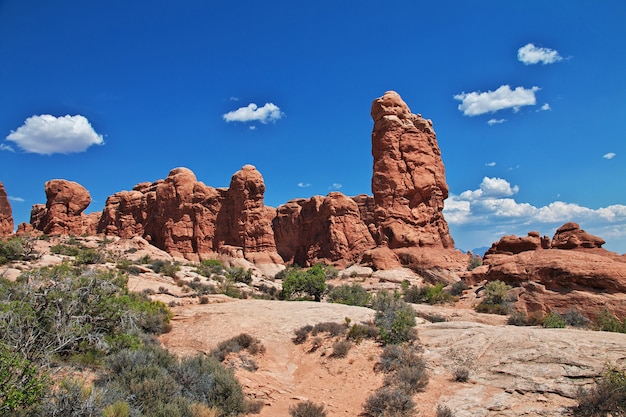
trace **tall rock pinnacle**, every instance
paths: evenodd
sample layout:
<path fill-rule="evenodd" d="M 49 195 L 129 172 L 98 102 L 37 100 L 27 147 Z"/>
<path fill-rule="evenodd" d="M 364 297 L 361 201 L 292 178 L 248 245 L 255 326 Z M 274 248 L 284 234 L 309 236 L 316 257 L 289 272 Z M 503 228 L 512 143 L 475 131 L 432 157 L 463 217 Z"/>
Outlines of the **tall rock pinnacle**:
<path fill-rule="evenodd" d="M 396 92 L 388 91 L 380 98 L 373 101 L 371 112 L 374 124 L 372 135 L 372 152 L 374 160 L 372 183 L 372 190 L 375 202 L 375 217 L 382 245 L 386 245 L 391 249 L 407 247 L 429 247 L 454 248 L 454 243 L 442 213 L 448 193 L 444 167 L 432 122 L 412 113 L 407 105 Z"/>
<path fill-rule="evenodd" d="M 5 236 L 9 235 L 13 233 L 14 225 L 11 206 L 9 202 L 7 194 L 4 187 L 0 181 L 0 236 Z"/>

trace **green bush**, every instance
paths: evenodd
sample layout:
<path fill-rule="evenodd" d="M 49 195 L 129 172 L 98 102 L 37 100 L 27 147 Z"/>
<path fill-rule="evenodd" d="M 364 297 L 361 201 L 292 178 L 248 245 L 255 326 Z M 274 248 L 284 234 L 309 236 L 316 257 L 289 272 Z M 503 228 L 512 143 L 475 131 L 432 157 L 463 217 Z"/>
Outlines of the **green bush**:
<path fill-rule="evenodd" d="M 231 267 L 226 270 L 226 278 L 234 282 L 244 283 L 248 285 L 252 283 L 252 275 L 253 271 L 250 269 L 246 270 L 240 267 Z"/>
<path fill-rule="evenodd" d="M 300 298 L 306 296 L 310 297 L 319 302 L 326 289 L 326 274 L 327 268 L 320 263 L 306 270 L 296 267 L 288 268 L 286 275 L 283 281 L 283 288 L 281 294 L 281 298 L 285 300 L 291 300 L 295 298 Z"/>
<path fill-rule="evenodd" d="M 470 271 L 482 265 L 482 258 L 478 255 L 472 255 L 468 263 L 467 270 Z"/>
<path fill-rule="evenodd" d="M 58 244 L 50 247 L 50 251 L 54 254 L 58 254 L 68 256 L 77 256 L 80 251 L 81 251 L 82 247 L 71 245 Z"/>
<path fill-rule="evenodd" d="M 307 400 L 308 401 L 301 402 L 294 406 L 289 406 L 289 415 L 292 417 L 326 417 L 327 413 L 323 405 L 318 405 L 312 402 Z"/>
<path fill-rule="evenodd" d="M 151 262 L 150 267 L 155 273 L 159 273 L 163 275 L 169 276 L 173 278 L 175 277 L 176 272 L 180 271 L 180 265 L 177 263 L 173 263 L 170 261 L 161 260 L 157 260 Z"/>
<path fill-rule="evenodd" d="M 451 293 L 444 291 L 445 284 L 439 283 L 433 286 L 428 285 L 420 287 L 416 286 L 412 286 L 407 289 L 404 295 L 405 302 L 414 303 L 442 304 L 453 302 L 454 299 Z"/>
<path fill-rule="evenodd" d="M 0 411 L 3 415 L 21 410 L 28 409 L 40 402 L 49 385 L 50 381 L 47 375 L 36 365 L 31 361 L 24 357 L 18 352 L 13 351 L 0 342 Z"/>
<path fill-rule="evenodd" d="M 17 237 L 6 240 L 0 240 L 0 265 L 2 265 L 13 261 L 28 260 L 31 250 L 28 245 L 26 241 L 22 238 Z"/>
<path fill-rule="evenodd" d="M 369 293 L 361 286 L 355 283 L 351 284 L 352 285 L 345 284 L 331 288 L 328 293 L 327 300 L 332 303 L 338 303 L 355 306 L 366 306 L 370 303 L 371 297 Z"/>
<path fill-rule="evenodd" d="M 396 417 L 413 415 L 415 411 L 415 405 L 410 394 L 399 388 L 388 386 L 384 386 L 377 390 L 367 398 L 364 409 L 368 416 L 377 417 Z"/>
<path fill-rule="evenodd" d="M 595 315 L 593 322 L 593 328 L 600 331 L 617 332 L 622 333 L 626 333 L 626 319 L 621 320 L 614 316 L 607 308 L 604 308 Z"/>
<path fill-rule="evenodd" d="M 360 324 L 356 323 L 351 326 L 350 327 L 347 334 L 347 339 L 351 340 L 358 344 L 364 339 L 378 339 L 380 336 L 380 330 L 373 322 L 369 322 L 365 324 Z"/>
<path fill-rule="evenodd" d="M 208 259 L 200 262 L 200 265 L 196 269 L 196 273 L 210 278 L 214 274 L 218 275 L 223 273 L 225 269 L 221 261 L 212 259 Z"/>
<path fill-rule="evenodd" d="M 380 340 L 384 345 L 391 344 L 397 344 L 414 340 L 418 337 L 414 328 L 416 324 L 415 316 L 416 316 L 415 310 L 408 304 L 400 298 L 399 294 L 392 294 L 386 291 L 381 291 L 372 299 L 372 307 L 376 312 L 374 323 L 380 328 Z"/>
<path fill-rule="evenodd" d="M 566 324 L 565 320 L 562 315 L 556 312 L 549 312 L 544 318 L 542 323 L 543 327 L 548 328 L 565 328 Z"/>
<path fill-rule="evenodd" d="M 496 314 L 503 315 L 507 315 L 511 313 L 511 308 L 507 299 L 507 292 L 512 288 L 500 280 L 495 280 L 487 283 L 484 288 L 485 294 L 482 302 L 475 307 L 475 311 L 482 313 Z"/>

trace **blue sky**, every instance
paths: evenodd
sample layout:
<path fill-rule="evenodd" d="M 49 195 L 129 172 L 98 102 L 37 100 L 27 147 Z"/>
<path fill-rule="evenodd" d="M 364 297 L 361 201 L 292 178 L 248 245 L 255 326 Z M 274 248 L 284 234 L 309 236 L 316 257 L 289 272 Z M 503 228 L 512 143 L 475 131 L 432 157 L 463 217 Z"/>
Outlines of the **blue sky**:
<path fill-rule="evenodd" d="M 16 222 L 28 221 L 32 203 L 45 203 L 43 184 L 54 177 L 77 181 L 90 191 L 93 201 L 87 212 L 102 210 L 107 196 L 142 182 L 165 178 L 172 167 L 185 166 L 193 170 L 200 181 L 215 187 L 228 186 L 232 174 L 246 164 L 254 164 L 266 179 L 266 204 L 275 207 L 293 198 L 322 195 L 337 189 L 347 195 L 371 194 L 371 102 L 388 90 L 396 90 L 413 110 L 434 122 L 452 196 L 447 201 L 445 214 L 458 247 L 465 250 L 488 245 L 506 234 L 524 235 L 533 229 L 550 236 L 565 221 L 577 221 L 587 231 L 603 237 L 609 250 L 626 253 L 626 1 L 620 0 L 504 1 L 316 1 L 86 1 L 0 0 L 0 178 L 10 196 Z"/>

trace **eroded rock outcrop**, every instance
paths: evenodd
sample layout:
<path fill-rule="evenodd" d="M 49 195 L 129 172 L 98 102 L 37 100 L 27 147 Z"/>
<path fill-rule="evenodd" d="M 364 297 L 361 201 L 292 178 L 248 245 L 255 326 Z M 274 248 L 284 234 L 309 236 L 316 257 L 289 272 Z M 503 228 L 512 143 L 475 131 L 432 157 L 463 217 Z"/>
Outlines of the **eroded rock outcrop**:
<path fill-rule="evenodd" d="M 613 253 L 599 247 L 605 242 L 601 238 L 585 233 L 576 223 L 568 223 L 559 228 L 551 241 L 547 237 L 540 238 L 538 233 L 530 233 L 528 237 L 505 236 L 486 253 L 481 267 L 475 269 L 469 277 L 474 282 L 499 280 L 517 288 L 518 300 L 515 308 L 530 313 L 555 311 L 563 313 L 570 309 L 577 309 L 591 318 L 600 310 L 605 307 L 620 317 L 626 316 L 626 256 Z"/>
<path fill-rule="evenodd" d="M 406 247 L 427 247 L 454 248 L 454 243 L 443 215 L 444 201 L 448 196 L 448 188 L 445 178 L 445 171 L 432 122 L 412 113 L 407 105 L 396 92 L 390 91 L 373 102 L 371 112 L 374 123 L 372 135 L 372 154 L 374 158 L 372 187 L 375 203 L 375 217 L 380 237 L 379 244 L 385 245 L 392 249 Z"/>
<path fill-rule="evenodd" d="M 0 181 L 0 236 L 7 236 L 12 234 L 14 230 L 14 223 L 12 215 L 12 211 L 4 185 Z"/>
<path fill-rule="evenodd" d="M 78 183 L 61 179 L 55 179 L 45 183 L 44 189 L 47 200 L 46 205 L 37 204 L 32 207 L 30 223 L 34 229 L 49 235 L 96 235 L 96 226 L 101 213 L 91 213 L 85 216 L 84 211 L 91 202 L 91 197 L 88 191 Z"/>
<path fill-rule="evenodd" d="M 293 200 L 279 207 L 274 222 L 274 226 L 277 248 L 279 253 L 286 262 L 294 262 L 301 265 L 309 265 L 319 262 L 335 263 L 342 266 L 359 261 L 364 251 L 377 246 L 368 228 L 362 219 L 359 204 L 354 200 L 338 192 L 332 192 L 325 197 L 317 196 L 307 199 L 299 199 Z"/>

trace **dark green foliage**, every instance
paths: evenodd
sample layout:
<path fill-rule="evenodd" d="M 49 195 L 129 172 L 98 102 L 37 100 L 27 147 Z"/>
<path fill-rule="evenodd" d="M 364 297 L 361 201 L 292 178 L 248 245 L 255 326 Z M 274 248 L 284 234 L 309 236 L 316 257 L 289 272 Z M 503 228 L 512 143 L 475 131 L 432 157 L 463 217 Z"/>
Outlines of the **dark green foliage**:
<path fill-rule="evenodd" d="M 63 255 L 68 256 L 77 256 L 80 251 L 81 251 L 82 247 L 83 246 L 67 245 L 62 244 L 58 244 L 50 247 L 50 249 L 51 253 Z"/>
<path fill-rule="evenodd" d="M 41 399 L 49 384 L 49 377 L 33 363 L 17 352 L 13 351 L 0 342 L 0 414 L 6 415 L 17 410 L 26 409 L 38 403 Z"/>
<path fill-rule="evenodd" d="M 334 358 L 343 358 L 347 355 L 349 351 L 352 346 L 351 342 L 347 340 L 339 340 L 333 344 L 333 350 L 330 356 Z"/>
<path fill-rule="evenodd" d="M 399 294 L 392 294 L 386 291 L 380 291 L 373 299 L 372 306 L 376 311 L 374 322 L 380 329 L 380 339 L 383 344 L 397 344 L 414 340 L 418 337 L 414 327 L 416 325 L 415 316 L 415 310 L 408 304 L 400 298 Z"/>
<path fill-rule="evenodd" d="M 318 405 L 310 401 L 305 401 L 297 404 L 297 405 L 289 407 L 289 415 L 292 417 L 326 417 L 327 413 L 323 405 Z"/>
<path fill-rule="evenodd" d="M 175 277 L 176 272 L 180 270 L 180 265 L 177 263 L 173 263 L 169 261 L 159 260 L 151 262 L 150 267 L 155 273 L 159 273 L 163 275 L 169 276 L 173 278 Z"/>
<path fill-rule="evenodd" d="M 226 270 L 226 278 L 233 282 L 237 282 L 242 283 L 249 285 L 252 281 L 252 270 L 250 269 L 246 270 L 240 267 L 231 267 Z"/>
<path fill-rule="evenodd" d="M 543 319 L 542 325 L 546 328 L 566 328 L 566 323 L 563 317 L 559 313 L 555 312 L 549 312 Z"/>
<path fill-rule="evenodd" d="M 468 263 L 467 270 L 470 271 L 482 265 L 482 258 L 478 255 L 472 255 Z"/>
<path fill-rule="evenodd" d="M 364 339 L 378 339 L 380 336 L 380 330 L 373 322 L 369 322 L 365 324 L 353 324 L 349 329 L 347 335 L 347 339 L 351 340 L 358 344 Z"/>
<path fill-rule="evenodd" d="M 32 254 L 32 250 L 29 243 L 22 238 L 17 237 L 6 240 L 0 240 L 0 265 L 2 265 L 12 261 L 29 260 Z"/>
<path fill-rule="evenodd" d="M 452 296 L 461 296 L 463 293 L 463 291 L 469 288 L 465 282 L 461 280 L 456 282 L 451 286 L 451 287 L 449 291 Z"/>
<path fill-rule="evenodd" d="M 626 371 L 618 369 L 610 366 L 603 374 L 594 387 L 587 389 L 580 389 L 576 396 L 577 406 L 572 407 L 572 412 L 574 416 L 589 417 L 601 417 L 605 416 L 622 417 L 626 416 Z"/>
<path fill-rule="evenodd" d="M 404 295 L 404 301 L 411 303 L 443 304 L 453 302 L 453 296 L 448 292 L 442 289 L 446 286 L 442 283 L 439 283 L 433 286 L 427 285 L 420 287 L 416 286 L 412 286 L 407 289 Z"/>
<path fill-rule="evenodd" d="M 328 302 L 345 304 L 355 306 L 366 306 L 370 303 L 371 297 L 369 293 L 361 286 L 358 284 L 354 283 L 350 285 L 346 284 L 334 287 L 329 290 L 327 297 Z"/>
<path fill-rule="evenodd" d="M 308 296 L 319 302 L 326 289 L 326 283 L 328 267 L 318 264 L 306 270 L 296 267 L 288 268 L 286 275 L 283 281 L 283 289 L 281 295 L 281 299 L 290 300 Z"/>
<path fill-rule="evenodd" d="M 626 319 L 621 320 L 613 315 L 607 308 L 604 308 L 595 315 L 593 322 L 593 326 L 596 330 L 613 332 L 626 333 Z"/>
<path fill-rule="evenodd" d="M 388 386 L 383 386 L 367 398 L 364 409 L 368 416 L 377 417 L 398 417 L 414 415 L 415 410 L 415 405 L 410 394 L 399 388 Z"/>
<path fill-rule="evenodd" d="M 131 261 L 127 259 L 119 259 L 116 264 L 116 268 L 120 270 L 124 271 L 131 275 L 135 275 L 135 276 L 139 274 L 140 270 L 136 265 L 133 265 Z"/>
<path fill-rule="evenodd" d="M 225 360 L 229 353 L 236 353 L 245 350 L 252 354 L 263 353 L 265 352 L 265 348 L 260 340 L 246 333 L 243 333 L 239 335 L 218 344 L 218 346 L 211 352 L 211 356 L 213 356 L 221 362 Z"/>

